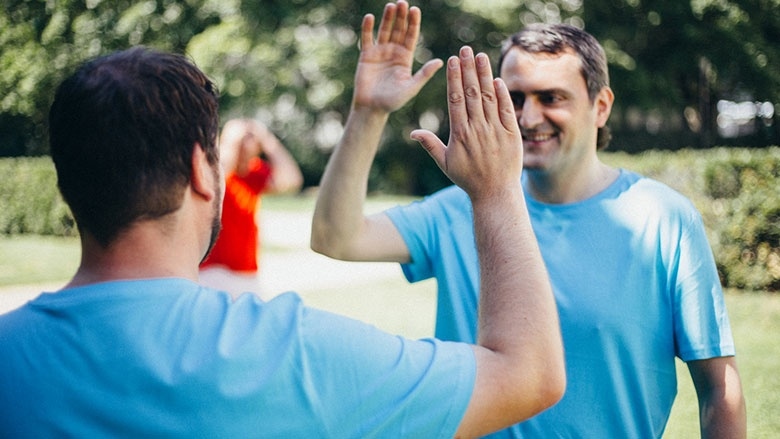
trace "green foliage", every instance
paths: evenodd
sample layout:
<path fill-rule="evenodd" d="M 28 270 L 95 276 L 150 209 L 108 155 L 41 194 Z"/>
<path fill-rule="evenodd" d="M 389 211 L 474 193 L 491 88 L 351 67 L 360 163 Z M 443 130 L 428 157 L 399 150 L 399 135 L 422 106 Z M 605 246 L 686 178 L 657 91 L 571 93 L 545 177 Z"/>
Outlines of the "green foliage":
<path fill-rule="evenodd" d="M 780 199 L 778 179 L 780 172 L 780 155 L 777 150 L 770 150 L 768 156 L 739 153 L 735 154 L 720 153 L 705 169 L 705 192 L 713 200 L 709 211 L 714 217 L 729 218 L 728 224 L 719 229 L 716 243 L 723 261 L 733 261 L 738 263 L 719 263 L 719 269 L 727 285 L 745 289 L 767 288 L 776 291 L 780 290 Z"/>
<path fill-rule="evenodd" d="M 82 1 L 2 0 L 0 11 L 0 145 L 0 156 L 46 155 L 46 116 L 56 85 L 86 59 L 138 44 L 188 54 L 220 86 L 221 119 L 239 116 L 257 117 L 278 135 L 301 165 L 307 187 L 318 183 L 327 158 L 340 136 L 350 104 L 361 20 L 365 12 L 380 16 L 386 0 L 92 0 Z M 416 56 L 417 66 L 432 57 L 446 59 L 466 43 L 489 54 L 495 62 L 504 38 L 529 22 L 570 22 L 585 27 L 606 45 L 617 101 L 610 124 L 615 134 L 613 148 L 634 152 L 654 148 L 674 149 L 711 144 L 715 103 L 722 98 L 780 101 L 780 47 L 780 15 L 777 0 L 653 2 L 630 0 L 549 0 L 526 2 L 492 0 L 487 8 L 482 0 L 432 0 L 419 3 L 423 11 L 421 39 Z M 423 151 L 407 137 L 411 129 L 425 126 L 446 139 L 448 135 L 445 75 L 440 71 L 411 103 L 393 114 L 368 185 L 372 191 L 427 193 L 448 183 Z M 755 139 L 757 145 L 777 144 L 780 134 L 776 123 Z M 701 126 L 699 132 L 691 128 L 682 114 L 686 109 Z M 651 132 L 645 125 L 649 116 L 657 116 L 659 131 Z"/>
<path fill-rule="evenodd" d="M 780 47 L 776 43 L 780 37 L 780 9 L 776 0 L 668 1 L 664 2 L 593 0 L 584 4 L 582 17 L 587 28 L 605 47 L 610 64 L 611 82 L 617 96 L 611 124 L 617 133 L 615 146 L 635 152 L 640 145 L 625 143 L 629 133 L 648 121 L 656 124 L 654 128 L 646 127 L 648 132 L 675 133 L 668 139 L 679 144 L 649 146 L 675 149 L 683 146 L 710 147 L 717 142 L 717 102 L 722 99 L 737 101 L 757 101 L 780 102 Z M 775 127 L 767 133 L 756 133 L 750 144 L 765 145 L 778 142 L 777 116 L 774 116 Z M 631 117 L 644 113 L 646 120 Z M 739 144 L 748 144 L 744 138 Z"/>
<path fill-rule="evenodd" d="M 0 173 L 3 177 L 0 182 L 0 234 L 33 234 L 67 236 L 76 235 L 75 223 L 67 206 L 62 199 L 57 189 L 56 175 L 51 160 L 47 158 L 0 158 Z"/>

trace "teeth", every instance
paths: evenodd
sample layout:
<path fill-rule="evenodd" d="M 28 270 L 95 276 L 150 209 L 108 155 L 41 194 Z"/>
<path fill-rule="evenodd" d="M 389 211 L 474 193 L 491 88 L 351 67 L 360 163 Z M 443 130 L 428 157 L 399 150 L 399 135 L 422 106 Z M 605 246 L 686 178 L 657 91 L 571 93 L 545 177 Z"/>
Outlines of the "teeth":
<path fill-rule="evenodd" d="M 528 134 L 523 136 L 524 139 L 534 142 L 543 142 L 551 139 L 554 136 L 551 134 L 538 134 L 528 135 Z"/>

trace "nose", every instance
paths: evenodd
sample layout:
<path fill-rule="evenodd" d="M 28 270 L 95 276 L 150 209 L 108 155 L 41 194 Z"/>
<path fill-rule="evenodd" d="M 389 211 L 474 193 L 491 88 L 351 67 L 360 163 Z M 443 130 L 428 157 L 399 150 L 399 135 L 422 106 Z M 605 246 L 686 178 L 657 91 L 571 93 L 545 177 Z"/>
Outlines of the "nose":
<path fill-rule="evenodd" d="M 534 99 L 526 98 L 522 107 L 517 113 L 518 122 L 521 128 L 528 129 L 532 129 L 542 124 L 544 118 L 542 114 L 542 106 Z"/>

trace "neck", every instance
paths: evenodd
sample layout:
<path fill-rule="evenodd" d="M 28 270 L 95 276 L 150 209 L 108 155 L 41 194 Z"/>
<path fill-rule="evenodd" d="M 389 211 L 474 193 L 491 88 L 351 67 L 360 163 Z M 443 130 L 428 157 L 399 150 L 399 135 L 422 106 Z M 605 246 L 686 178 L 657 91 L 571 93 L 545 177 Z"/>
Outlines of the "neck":
<path fill-rule="evenodd" d="M 619 173 L 617 169 L 610 167 L 596 159 L 590 164 L 586 166 L 580 166 L 565 172 L 549 172 L 545 170 L 527 170 L 527 189 L 534 199 L 549 204 L 568 204 L 584 200 L 601 192 L 617 179 Z"/>
<path fill-rule="evenodd" d="M 102 246 L 88 234 L 83 234 L 81 239 L 82 247 L 81 263 L 72 280 L 67 284 L 66 288 L 110 281 L 175 277 L 189 279 L 197 282 L 198 276 L 199 253 L 195 239 L 185 240 L 182 234 L 173 232 L 170 225 L 159 224 L 164 220 L 144 221 L 132 225 L 106 247 Z"/>

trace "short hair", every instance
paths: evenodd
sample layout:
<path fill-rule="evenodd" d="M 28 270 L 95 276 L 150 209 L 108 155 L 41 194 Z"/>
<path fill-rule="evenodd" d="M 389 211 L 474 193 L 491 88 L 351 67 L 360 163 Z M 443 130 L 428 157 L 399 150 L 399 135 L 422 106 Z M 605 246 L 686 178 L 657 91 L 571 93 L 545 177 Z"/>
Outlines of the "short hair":
<path fill-rule="evenodd" d="M 581 66 L 580 71 L 586 84 L 589 97 L 592 103 L 600 91 L 609 85 L 608 65 L 604 49 L 592 35 L 581 29 L 567 24 L 552 24 L 534 23 L 509 37 L 502 46 L 498 62 L 499 73 L 507 54 L 511 49 L 516 47 L 523 51 L 530 53 L 540 53 L 559 54 L 569 49 L 573 51 L 580 60 Z M 609 143 L 611 136 L 608 126 L 599 129 L 597 145 L 598 149 L 604 149 Z"/>
<path fill-rule="evenodd" d="M 95 59 L 85 64 L 59 85 L 49 114 L 49 133 L 51 153 L 57 172 L 59 190 L 72 211 L 80 232 L 89 232 L 102 246 L 107 246 L 134 221 L 159 218 L 177 210 L 181 205 L 183 192 L 190 181 L 193 149 L 197 143 L 202 147 L 210 164 L 218 167 L 218 151 L 216 145 L 218 129 L 218 88 L 190 61 L 182 55 L 159 52 L 141 46 Z"/>

